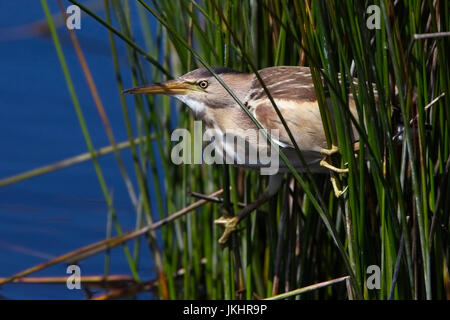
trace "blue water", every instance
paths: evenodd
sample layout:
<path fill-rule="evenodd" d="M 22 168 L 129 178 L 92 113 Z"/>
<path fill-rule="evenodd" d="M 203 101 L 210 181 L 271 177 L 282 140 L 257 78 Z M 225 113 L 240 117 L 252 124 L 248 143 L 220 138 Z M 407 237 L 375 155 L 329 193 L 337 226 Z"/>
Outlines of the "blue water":
<path fill-rule="evenodd" d="M 61 160 L 88 151 L 86 146 L 50 35 L 40 37 L 24 34 L 20 37 L 12 33 L 6 38 L 5 30 L 42 20 L 44 16 L 40 1 L 0 1 L 0 179 Z M 92 163 L 86 162 L 56 172 L 0 188 L 0 277 L 6 277 L 62 254 L 106 238 L 107 208 Z M 82 30 L 76 30 L 117 140 L 122 141 L 127 139 L 122 117 L 107 33 L 99 24 L 87 16 L 82 16 Z M 58 28 L 64 44 L 63 49 L 95 148 L 108 145 L 108 140 L 75 55 L 64 28 Z M 123 229 L 127 231 L 135 227 L 135 214 L 113 155 L 108 155 L 99 159 L 109 189 L 113 195 L 115 208 Z M 47 285 L 7 284 L 0 288 L 0 296 L 6 299 L 82 299 L 86 297 L 82 290 L 68 290 L 64 284 Z M 105 254 L 101 253 L 85 260 L 80 263 L 82 275 L 103 275 Z M 130 274 L 122 249 L 119 247 L 111 250 L 111 274 Z M 147 247 L 143 244 L 139 272 L 144 279 L 154 278 L 153 265 Z M 66 276 L 66 265 L 59 264 L 31 276 Z M 123 150 L 122 155 L 133 181 L 134 176 L 129 152 Z M 125 50 L 121 45 L 120 52 L 122 69 L 127 70 Z M 52 13 L 59 12 L 55 1 L 49 0 Z M 125 72 L 124 82 L 127 86 L 132 83 Z M 133 10 L 132 14 L 136 20 L 138 15 Z"/>

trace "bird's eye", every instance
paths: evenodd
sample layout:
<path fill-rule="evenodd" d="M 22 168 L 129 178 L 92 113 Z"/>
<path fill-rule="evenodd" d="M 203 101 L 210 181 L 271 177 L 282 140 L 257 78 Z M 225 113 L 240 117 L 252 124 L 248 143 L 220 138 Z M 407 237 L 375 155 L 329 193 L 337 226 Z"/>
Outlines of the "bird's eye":
<path fill-rule="evenodd" d="M 198 86 L 203 89 L 206 89 L 208 86 L 208 82 L 205 80 L 200 81 L 198 82 Z"/>

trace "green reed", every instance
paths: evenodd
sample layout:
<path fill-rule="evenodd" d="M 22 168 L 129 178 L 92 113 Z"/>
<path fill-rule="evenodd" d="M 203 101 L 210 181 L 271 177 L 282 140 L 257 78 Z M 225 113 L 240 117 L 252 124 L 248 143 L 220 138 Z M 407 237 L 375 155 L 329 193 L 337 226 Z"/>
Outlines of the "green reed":
<path fill-rule="evenodd" d="M 276 299 L 448 299 L 449 215 L 450 117 L 449 103 L 450 67 L 446 57 L 450 56 L 449 38 L 442 33 L 450 30 L 449 1 L 424 2 L 413 0 L 396 4 L 389 0 L 361 1 L 273 1 L 195 0 L 147 1 L 104 1 L 104 13 L 93 12 L 75 0 L 70 0 L 103 26 L 108 34 L 117 86 L 117 103 L 121 105 L 137 183 L 136 230 L 166 218 L 195 201 L 189 192 L 209 194 L 223 187 L 221 198 L 167 223 L 157 232 L 150 228 L 145 238 L 153 257 L 158 280 L 160 298 L 179 299 L 252 299 L 272 297 Z M 237 213 L 241 203 L 249 203 L 261 193 L 267 181 L 256 172 L 247 172 L 225 165 L 175 165 L 170 162 L 172 121 L 176 116 L 178 127 L 188 128 L 193 134 L 193 117 L 184 105 L 176 104 L 167 97 L 135 97 L 127 100 L 121 91 L 125 88 L 175 77 L 198 67 L 220 65 L 251 72 L 273 65 L 308 65 L 311 69 L 328 143 L 339 145 L 341 157 L 332 158 L 335 165 L 349 167 L 349 174 L 335 175 L 341 187 L 348 186 L 346 193 L 339 200 L 334 197 L 328 175 L 291 172 L 277 196 L 240 224 L 241 230 L 232 236 L 228 245 L 221 247 L 217 241 L 223 230 L 212 222 L 221 215 Z M 55 30 L 51 29 L 60 60 L 80 122 L 115 227 L 120 234 L 111 199 L 86 128 Z M 368 268 L 371 264 L 381 267 L 380 290 L 367 288 Z M 380 29 L 370 29 L 366 26 L 368 5 L 377 5 L 380 10 Z M 142 239 L 134 238 L 134 255 L 124 247 L 131 271 L 137 281 L 138 249 Z M 352 125 L 358 129 L 361 147 L 355 153 L 351 133 Z M 349 111 L 348 93 L 353 93 L 358 111 L 356 119 Z M 127 65 L 119 61 L 117 51 L 119 47 L 126 47 Z M 394 139 L 400 119 L 404 125 L 403 140 Z M 138 12 L 138 20 L 132 21 L 130 13 L 133 9 Z M 43 5 L 51 28 L 51 18 L 44 0 Z M 139 38 L 133 32 L 137 26 L 143 32 Z M 151 201 L 156 201 L 157 213 L 151 210 Z M 136 128 L 131 125 L 131 116 L 136 118 Z M 438 33 L 429 37 L 416 36 L 428 33 Z M 331 103 L 333 118 L 326 106 Z M 352 84 L 353 77 L 358 77 L 358 84 Z M 155 195 L 148 194 L 152 185 Z"/>

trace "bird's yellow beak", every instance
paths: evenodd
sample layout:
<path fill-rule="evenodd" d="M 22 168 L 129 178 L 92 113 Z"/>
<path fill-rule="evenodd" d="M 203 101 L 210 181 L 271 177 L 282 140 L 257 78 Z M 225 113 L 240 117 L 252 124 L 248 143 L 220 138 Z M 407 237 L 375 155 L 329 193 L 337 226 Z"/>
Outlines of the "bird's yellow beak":
<path fill-rule="evenodd" d="M 145 85 L 129 89 L 123 91 L 123 93 L 138 94 L 155 94 L 178 95 L 188 94 L 187 93 L 193 90 L 193 85 L 185 81 L 174 79 L 175 80 L 170 80 L 160 83 Z"/>

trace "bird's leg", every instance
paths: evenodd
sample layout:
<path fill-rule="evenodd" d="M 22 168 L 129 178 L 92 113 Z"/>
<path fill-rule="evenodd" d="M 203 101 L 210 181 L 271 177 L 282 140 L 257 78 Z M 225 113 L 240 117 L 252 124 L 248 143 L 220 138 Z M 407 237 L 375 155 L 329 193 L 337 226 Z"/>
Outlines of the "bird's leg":
<path fill-rule="evenodd" d="M 339 189 L 337 185 L 336 178 L 333 176 L 330 177 L 330 178 L 332 185 L 334 193 L 336 197 L 337 198 L 338 198 L 343 194 L 345 193 L 348 188 L 348 186 L 345 187 L 344 190 Z"/>
<path fill-rule="evenodd" d="M 346 173 L 348 172 L 348 168 L 343 169 L 341 168 L 337 168 L 331 164 L 325 159 L 327 158 L 323 158 L 320 162 L 319 164 L 323 167 L 327 168 L 328 169 L 337 173 Z"/>
<path fill-rule="evenodd" d="M 320 165 L 334 172 L 339 173 L 348 173 L 348 168 L 338 168 L 332 165 L 331 165 L 325 158 L 320 161 Z"/>
<path fill-rule="evenodd" d="M 321 149 L 320 152 L 321 153 L 327 156 L 326 157 L 320 161 L 320 165 L 332 171 L 340 174 L 343 173 L 348 173 L 348 168 L 343 168 L 345 169 L 335 167 L 326 160 L 326 158 L 338 152 L 339 152 L 339 148 L 337 146 L 333 145 L 332 145 L 330 149 Z M 342 194 L 344 194 L 348 187 L 347 185 L 344 189 L 345 190 L 340 190 L 337 185 L 336 178 L 332 175 L 330 178 L 335 195 L 338 199 Z"/>
<path fill-rule="evenodd" d="M 339 152 L 339 148 L 337 146 L 333 145 L 332 144 L 331 148 L 327 149 L 322 148 L 320 151 L 320 153 L 325 155 L 330 156 L 338 152 Z"/>
<path fill-rule="evenodd" d="M 266 202 L 274 195 L 276 194 L 281 185 L 282 181 L 282 175 L 278 174 L 269 177 L 269 182 L 266 188 L 261 196 L 256 200 L 245 207 L 236 214 L 236 216 L 230 217 L 223 216 L 215 220 L 214 223 L 225 226 L 224 232 L 219 241 L 220 244 L 225 244 L 228 240 L 232 232 L 237 231 L 237 226 L 246 216 Z"/>
<path fill-rule="evenodd" d="M 320 165 L 328 169 L 337 173 L 346 173 L 348 172 L 348 168 L 342 169 L 343 168 L 338 168 L 329 163 L 326 159 L 326 157 L 320 161 Z M 330 156 L 338 152 L 339 152 L 339 148 L 337 146 L 333 145 L 332 145 L 330 149 L 322 149 L 321 148 L 320 153 L 327 156 Z"/>

